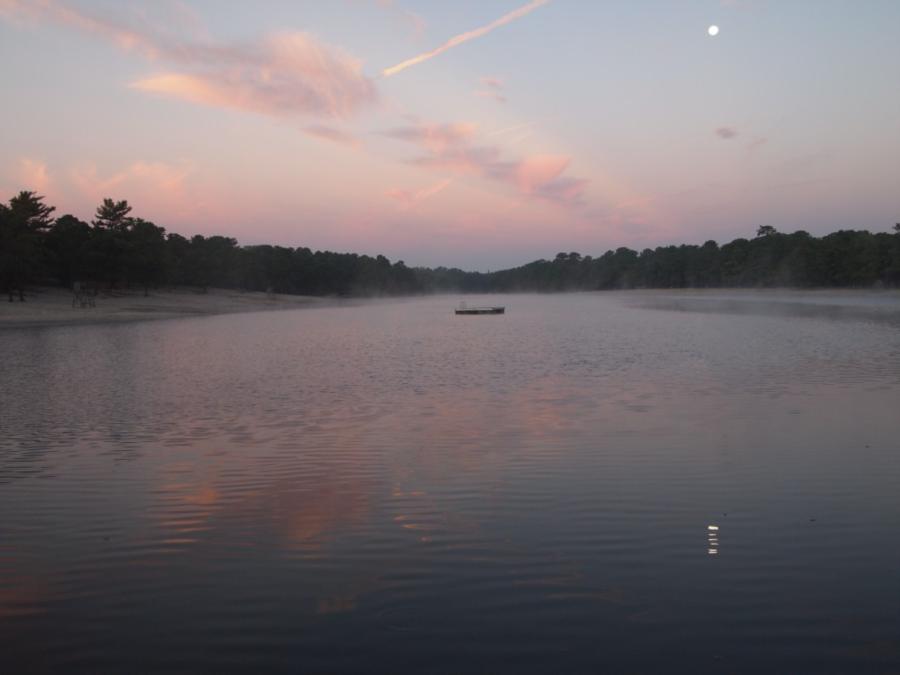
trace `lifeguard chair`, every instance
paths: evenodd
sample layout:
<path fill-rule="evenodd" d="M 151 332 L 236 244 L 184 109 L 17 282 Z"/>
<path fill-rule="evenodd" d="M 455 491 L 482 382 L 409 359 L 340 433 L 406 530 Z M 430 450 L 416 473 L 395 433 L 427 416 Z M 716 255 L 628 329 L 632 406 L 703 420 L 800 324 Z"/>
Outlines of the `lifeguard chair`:
<path fill-rule="evenodd" d="M 95 307 L 95 302 L 96 290 L 77 281 L 73 283 L 73 290 L 72 307 L 89 308 Z"/>

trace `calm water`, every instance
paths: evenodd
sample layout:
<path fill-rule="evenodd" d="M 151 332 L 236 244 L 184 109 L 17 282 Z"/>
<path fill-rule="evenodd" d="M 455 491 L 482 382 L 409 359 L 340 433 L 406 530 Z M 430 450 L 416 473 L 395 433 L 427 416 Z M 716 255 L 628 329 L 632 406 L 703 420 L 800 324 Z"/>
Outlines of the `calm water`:
<path fill-rule="evenodd" d="M 452 297 L 169 321 L 0 332 L 0 672 L 75 672 L 544 673 L 900 673 L 900 295 L 886 294 L 634 293 L 504 297 L 506 316 L 455 317 Z"/>

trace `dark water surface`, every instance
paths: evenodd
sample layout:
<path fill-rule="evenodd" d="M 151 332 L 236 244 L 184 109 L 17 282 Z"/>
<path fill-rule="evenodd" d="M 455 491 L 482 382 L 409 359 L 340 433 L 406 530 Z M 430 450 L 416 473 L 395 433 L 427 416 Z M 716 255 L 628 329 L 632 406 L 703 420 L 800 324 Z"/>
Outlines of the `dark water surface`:
<path fill-rule="evenodd" d="M 600 673 L 900 673 L 900 296 L 888 293 L 635 293 L 504 297 L 506 316 L 455 317 L 453 297 L 119 325 L 0 331 L 0 672 Z"/>

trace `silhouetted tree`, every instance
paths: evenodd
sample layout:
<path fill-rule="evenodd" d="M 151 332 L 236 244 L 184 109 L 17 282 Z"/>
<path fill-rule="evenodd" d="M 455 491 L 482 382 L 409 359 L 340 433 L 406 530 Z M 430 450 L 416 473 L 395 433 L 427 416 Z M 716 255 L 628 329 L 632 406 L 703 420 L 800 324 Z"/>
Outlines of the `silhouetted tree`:
<path fill-rule="evenodd" d="M 145 296 L 149 295 L 149 287 L 159 282 L 163 276 L 166 257 L 166 242 L 164 229 L 140 218 L 134 218 L 128 231 L 128 242 L 126 266 L 130 269 L 132 278 L 143 286 Z"/>
<path fill-rule="evenodd" d="M 90 263 L 91 229 L 90 225 L 68 214 L 57 219 L 45 236 L 45 246 L 49 265 L 56 279 L 65 286 L 69 286 L 75 281 L 87 281 L 91 275 Z"/>
<path fill-rule="evenodd" d="M 93 225 L 98 228 L 109 230 L 126 230 L 130 224 L 128 216 L 132 210 L 132 208 L 125 199 L 117 202 L 109 198 L 105 198 L 102 203 L 97 209 Z"/>
<path fill-rule="evenodd" d="M 139 284 L 145 293 L 158 284 L 239 289 L 319 295 L 365 295 L 455 291 L 474 292 L 591 290 L 639 288 L 817 286 L 900 286 L 900 223 L 893 233 L 843 230 L 818 238 L 802 230 L 787 235 L 770 226 L 761 226 L 753 239 L 738 238 L 721 246 L 710 240 L 700 246 L 682 244 L 635 251 L 624 246 L 595 257 L 574 252 L 560 252 L 551 260 L 540 259 L 515 268 L 486 273 L 444 268 L 409 268 L 402 260 L 392 264 L 384 255 L 372 256 L 269 245 L 241 246 L 232 237 L 197 235 L 187 238 L 132 215 L 128 202 L 103 199 L 91 226 L 68 214 L 52 221 L 52 209 L 34 192 L 22 192 L 0 207 L 0 282 L 12 300 L 15 293 L 24 300 L 24 286 L 42 278 L 68 285 L 77 280 L 106 281 L 109 286 Z"/>
<path fill-rule="evenodd" d="M 129 217 L 132 207 L 124 200 L 117 202 L 106 197 L 97 209 L 93 222 L 94 230 L 91 248 L 91 257 L 99 277 L 105 281 L 113 289 L 120 280 L 127 284 L 129 247 L 128 232 L 133 220 Z"/>
<path fill-rule="evenodd" d="M 41 266 L 43 238 L 52 223 L 50 214 L 56 209 L 43 203 L 44 197 L 30 191 L 23 191 L 9 200 L 9 205 L 0 211 L 0 276 L 8 294 L 9 301 L 13 302 L 16 291 L 21 302 L 25 301 L 24 286 L 33 280 Z"/>

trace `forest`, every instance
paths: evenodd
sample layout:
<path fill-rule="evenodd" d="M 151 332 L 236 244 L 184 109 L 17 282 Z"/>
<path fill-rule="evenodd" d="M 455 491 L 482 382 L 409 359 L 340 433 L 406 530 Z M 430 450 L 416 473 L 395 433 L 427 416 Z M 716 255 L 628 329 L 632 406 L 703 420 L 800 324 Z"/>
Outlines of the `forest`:
<path fill-rule="evenodd" d="M 219 235 L 185 237 L 134 215 L 128 201 L 102 200 L 90 224 L 69 214 L 54 218 L 55 208 L 33 191 L 22 191 L 0 207 L 0 286 L 11 300 L 25 300 L 26 287 L 40 285 L 71 287 L 76 283 L 100 289 L 118 289 L 195 288 L 202 292 L 211 287 L 292 294 L 356 296 L 403 295 L 442 292 L 485 292 L 602 290 L 650 288 L 900 287 L 900 222 L 889 232 L 842 230 L 817 238 L 804 231 L 783 234 L 770 225 L 761 225 L 751 239 L 740 238 L 722 245 L 710 240 L 701 245 L 681 244 L 637 251 L 622 247 L 595 257 L 571 251 L 506 270 L 484 273 L 443 267 L 433 268 L 409 267 L 401 260 L 393 263 L 382 255 L 373 256 L 270 245 L 241 245 L 233 238 Z"/>

